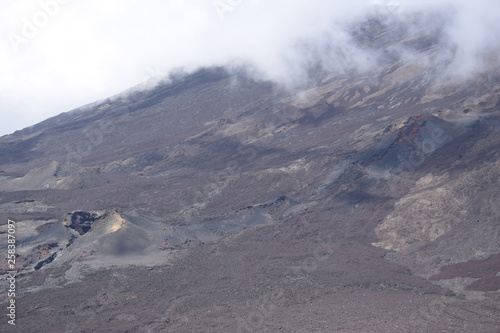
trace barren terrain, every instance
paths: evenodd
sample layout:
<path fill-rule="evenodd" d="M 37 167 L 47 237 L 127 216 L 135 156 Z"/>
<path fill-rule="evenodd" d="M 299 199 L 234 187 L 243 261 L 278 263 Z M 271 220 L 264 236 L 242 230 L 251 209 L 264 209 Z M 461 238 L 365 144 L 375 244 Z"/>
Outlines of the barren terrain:
<path fill-rule="evenodd" d="M 271 83 L 253 80 L 244 73 L 209 67 L 146 91 L 120 95 L 56 117 L 0 138 L 0 248 L 6 249 L 7 218 L 17 222 L 18 332 L 492 332 L 500 331 L 500 262 L 500 65 L 492 58 L 487 70 L 466 79 L 436 77 L 416 60 L 391 59 L 369 73 L 318 73 L 315 84 L 290 92 Z M 402 42 L 427 55 L 436 51 L 433 36 L 405 36 L 399 29 L 381 24 L 368 35 L 356 35 L 368 47 L 387 47 Z M 1 323 L 3 332 L 17 331 Z"/>

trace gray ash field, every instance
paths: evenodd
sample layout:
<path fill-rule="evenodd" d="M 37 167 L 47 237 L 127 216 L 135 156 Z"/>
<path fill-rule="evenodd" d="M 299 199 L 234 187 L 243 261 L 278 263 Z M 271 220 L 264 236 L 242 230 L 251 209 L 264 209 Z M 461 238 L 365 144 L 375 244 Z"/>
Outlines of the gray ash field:
<path fill-rule="evenodd" d="M 407 332 L 500 332 L 500 64 L 493 56 L 484 70 L 466 78 L 439 76 L 439 69 L 426 67 L 416 59 L 402 59 L 393 53 L 380 67 L 368 73 L 334 74 L 319 70 L 314 73 L 315 82 L 292 92 L 269 82 L 252 80 L 244 71 L 208 68 L 178 77 L 151 90 L 124 94 L 56 117 L 0 138 L 0 247 L 6 251 L 7 219 L 17 221 L 17 332 Z M 439 28 L 414 36 L 395 26 L 374 20 L 365 23 L 371 30 L 355 30 L 356 39 L 366 47 L 383 49 L 402 44 L 425 57 L 439 52 Z"/>

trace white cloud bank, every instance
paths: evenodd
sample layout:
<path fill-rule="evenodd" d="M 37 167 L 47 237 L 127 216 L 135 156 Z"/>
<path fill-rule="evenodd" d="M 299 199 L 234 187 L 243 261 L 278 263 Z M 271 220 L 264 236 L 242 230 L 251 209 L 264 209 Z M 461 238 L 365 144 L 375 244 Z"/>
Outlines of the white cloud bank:
<path fill-rule="evenodd" d="M 391 0 L 162 0 L 3 0 L 0 5 L 0 136 L 28 126 L 54 115 L 115 94 L 152 77 L 164 75 L 174 68 L 183 66 L 189 70 L 200 66 L 223 65 L 231 62 L 252 64 L 266 78 L 286 82 L 304 79 L 306 68 L 312 60 L 319 61 L 329 70 L 343 70 L 346 66 L 359 69 L 368 68 L 376 61 L 376 54 L 362 51 L 354 44 L 345 29 L 349 22 L 360 19 L 378 3 L 378 8 L 402 15 L 417 10 L 434 11 L 439 10 L 448 12 L 450 19 L 446 27 L 446 41 L 454 51 L 455 68 L 465 71 L 472 71 L 480 68 L 482 56 L 489 52 L 500 50 L 500 0 L 437 0 L 433 1 Z"/>

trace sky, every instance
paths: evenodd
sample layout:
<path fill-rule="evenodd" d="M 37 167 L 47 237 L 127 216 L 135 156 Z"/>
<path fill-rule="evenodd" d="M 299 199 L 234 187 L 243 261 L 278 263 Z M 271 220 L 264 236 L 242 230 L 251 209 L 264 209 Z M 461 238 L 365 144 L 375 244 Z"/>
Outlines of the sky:
<path fill-rule="evenodd" d="M 500 0 L 348 0 L 99 0 L 0 0 L 0 136 L 32 125 L 52 116 L 113 95 L 139 84 L 149 86 L 167 75 L 171 70 L 181 68 L 191 71 L 202 66 L 250 64 L 256 76 L 288 85 L 307 80 L 306 69 L 313 59 L 322 63 L 325 68 L 334 72 L 348 69 L 367 70 L 376 65 L 378 54 L 359 49 L 347 32 L 350 23 L 361 19 L 374 8 L 396 15 L 405 15 L 414 11 L 444 11 L 449 16 L 444 41 L 453 53 L 454 69 L 467 74 L 480 69 L 482 56 L 487 52 L 500 52 Z"/>

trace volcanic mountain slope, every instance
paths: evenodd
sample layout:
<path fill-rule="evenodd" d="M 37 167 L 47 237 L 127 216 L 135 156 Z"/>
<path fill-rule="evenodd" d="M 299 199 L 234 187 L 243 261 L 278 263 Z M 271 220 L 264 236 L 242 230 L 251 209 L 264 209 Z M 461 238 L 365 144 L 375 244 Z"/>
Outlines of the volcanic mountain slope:
<path fill-rule="evenodd" d="M 465 79 L 437 80 L 432 71 L 416 61 L 396 59 L 369 73 L 319 74 L 318 83 L 291 93 L 271 83 L 252 80 L 244 74 L 217 68 L 203 69 L 147 91 L 128 93 L 53 118 L 0 139 L 0 217 L 17 221 L 18 257 L 18 327 L 20 332 L 316 332 L 497 332 L 500 325 L 500 266 L 499 172 L 500 130 L 500 66 L 492 60 L 486 71 Z M 355 36 L 369 47 L 386 47 L 392 43 L 406 43 L 426 55 L 437 51 L 435 39 L 401 35 L 382 25 Z"/>

